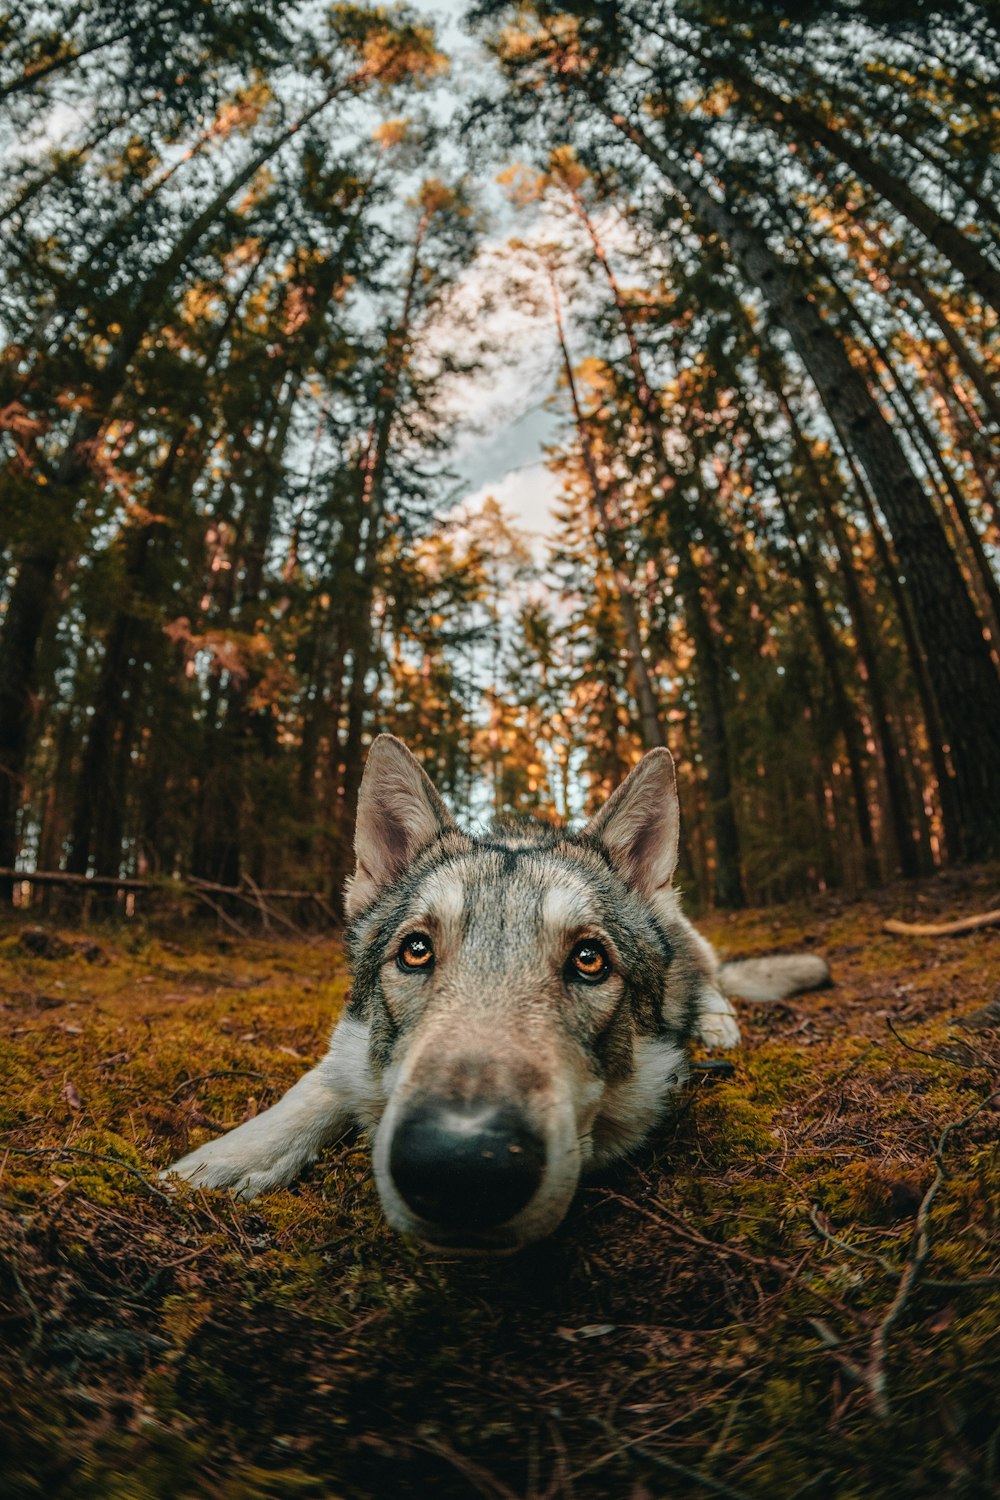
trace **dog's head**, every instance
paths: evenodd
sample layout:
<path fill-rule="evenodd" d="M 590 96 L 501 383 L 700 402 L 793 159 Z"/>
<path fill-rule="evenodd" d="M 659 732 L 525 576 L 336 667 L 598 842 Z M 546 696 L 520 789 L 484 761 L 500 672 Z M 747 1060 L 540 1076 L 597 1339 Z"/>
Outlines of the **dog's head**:
<path fill-rule="evenodd" d="M 374 1171 L 385 1214 L 393 1226 L 436 1244 L 483 1250 L 513 1249 L 549 1233 L 564 1216 L 584 1166 L 609 1160 L 643 1139 L 686 1074 L 685 1048 L 713 971 L 711 951 L 681 914 L 672 885 L 678 841 L 678 809 L 673 764 L 665 749 L 649 753 L 580 834 L 531 823 L 499 823 L 480 838 L 461 833 L 429 779 L 400 741 L 383 735 L 370 751 L 359 799 L 355 872 L 346 892 L 354 986 L 351 1011 L 368 1030 L 369 1063 L 384 1104 L 375 1134 Z"/>

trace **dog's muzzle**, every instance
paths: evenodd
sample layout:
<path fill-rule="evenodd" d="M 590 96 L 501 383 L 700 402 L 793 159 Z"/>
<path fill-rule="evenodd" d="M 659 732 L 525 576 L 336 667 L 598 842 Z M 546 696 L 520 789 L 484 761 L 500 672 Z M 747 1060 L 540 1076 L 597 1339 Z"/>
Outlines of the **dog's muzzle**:
<path fill-rule="evenodd" d="M 542 1181 L 546 1163 L 545 1142 L 527 1118 L 513 1105 L 486 1100 L 459 1101 L 426 1098 L 410 1106 L 395 1125 L 389 1153 L 389 1169 L 396 1190 L 416 1216 L 452 1234 L 466 1232 L 474 1235 L 506 1223 L 530 1203 Z"/>

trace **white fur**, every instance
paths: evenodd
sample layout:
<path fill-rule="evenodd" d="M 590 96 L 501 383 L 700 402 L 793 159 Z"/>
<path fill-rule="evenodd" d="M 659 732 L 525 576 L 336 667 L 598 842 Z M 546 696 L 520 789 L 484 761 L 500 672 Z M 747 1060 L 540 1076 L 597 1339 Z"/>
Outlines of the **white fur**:
<path fill-rule="evenodd" d="M 294 1085 L 273 1107 L 184 1157 L 169 1169 L 199 1186 L 213 1188 L 233 1187 L 241 1198 L 251 1198 L 264 1191 L 287 1186 L 328 1144 L 356 1121 L 373 1123 L 379 1111 L 378 1092 L 368 1061 L 366 1028 L 348 1016 L 337 1025 L 328 1051 L 322 1061 Z"/>
<path fill-rule="evenodd" d="M 558 932 L 585 925 L 592 917 L 592 900 L 583 881 L 571 883 L 567 882 L 549 888 L 544 895 L 542 910 L 542 923 L 548 930 Z"/>
<path fill-rule="evenodd" d="M 687 1077 L 687 1058 L 682 1048 L 663 1039 L 643 1039 L 635 1045 L 632 1074 L 628 1078 L 604 1091 L 592 1130 L 592 1154 L 587 1165 L 598 1168 L 614 1160 L 642 1142 L 664 1115 L 672 1099 Z"/>
<path fill-rule="evenodd" d="M 741 1033 L 735 1010 L 727 998 L 716 988 L 706 985 L 701 991 L 699 1005 L 699 1018 L 696 1029 L 696 1035 L 707 1048 L 729 1049 L 740 1045 Z"/>
<path fill-rule="evenodd" d="M 464 885 L 458 873 L 452 869 L 446 867 L 433 873 L 427 880 L 421 894 L 421 898 L 440 923 L 454 926 L 461 926 L 464 906 Z"/>

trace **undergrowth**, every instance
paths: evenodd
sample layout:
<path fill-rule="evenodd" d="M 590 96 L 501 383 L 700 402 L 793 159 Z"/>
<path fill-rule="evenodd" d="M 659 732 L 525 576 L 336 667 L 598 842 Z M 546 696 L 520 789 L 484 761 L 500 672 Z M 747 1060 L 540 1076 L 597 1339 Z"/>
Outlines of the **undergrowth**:
<path fill-rule="evenodd" d="M 695 1082 L 678 1116 L 638 1158 L 585 1187 L 557 1235 L 509 1260 L 455 1261 L 394 1236 L 381 1221 L 364 1143 L 345 1137 L 293 1188 L 244 1205 L 156 1177 L 185 1148 L 269 1105 L 320 1054 L 348 987 L 336 942 L 238 942 L 198 932 L 60 931 L 61 945 L 12 925 L 0 932 L 0 1318 L 0 1437 L 4 1494 L 106 1500 L 256 1500 L 260 1497 L 573 1497 L 883 1497 L 995 1495 L 1000 1478 L 997 1402 L 1000 1271 L 996 1254 L 1000 1061 L 1000 929 L 947 939 L 891 938 L 880 931 L 884 915 L 970 912 L 996 903 L 994 870 L 895 889 L 858 905 L 834 899 L 703 924 L 721 949 L 742 955 L 801 945 L 805 933 L 831 960 L 836 987 L 786 1004 L 741 1006 L 745 1039 L 732 1080 Z"/>

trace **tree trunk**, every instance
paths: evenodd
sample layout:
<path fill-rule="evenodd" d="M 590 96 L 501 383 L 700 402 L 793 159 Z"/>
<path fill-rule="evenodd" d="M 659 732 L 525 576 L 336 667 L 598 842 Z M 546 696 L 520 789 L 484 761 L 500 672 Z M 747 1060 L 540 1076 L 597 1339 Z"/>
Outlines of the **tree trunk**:
<path fill-rule="evenodd" d="M 704 758 L 715 854 L 714 899 L 717 906 L 728 909 L 740 909 L 747 904 L 741 869 L 741 847 L 735 812 L 723 680 L 718 649 L 691 546 L 688 542 L 677 555 L 677 580 L 684 607 L 685 620 L 695 649 L 693 661 L 700 741 Z"/>
<path fill-rule="evenodd" d="M 829 268 L 824 270 L 848 315 L 857 325 L 892 382 L 894 390 L 885 392 L 886 398 L 897 412 L 902 426 L 908 432 L 935 487 L 942 486 L 945 492 L 944 510 L 946 514 L 949 500 L 955 521 L 968 549 L 968 565 L 973 577 L 973 587 L 980 595 L 995 651 L 1000 643 L 1000 589 L 969 511 L 967 502 L 955 480 L 928 424 L 904 378 L 899 373 L 889 352 L 870 323 L 862 314 Z M 885 390 L 869 353 L 862 345 L 861 351 L 872 373 L 873 383 Z M 906 413 L 899 412 L 899 400 Z"/>
<path fill-rule="evenodd" d="M 895 733 L 886 702 L 881 668 L 869 619 L 868 607 L 857 578 L 852 551 L 839 511 L 805 437 L 779 383 L 776 392 L 791 433 L 797 454 L 809 477 L 838 554 L 841 566 L 840 576 L 855 629 L 860 656 L 864 666 L 875 734 L 881 750 L 890 817 L 902 874 L 910 879 L 921 872 L 914 842 L 914 826 L 906 792 L 906 784 Z"/>
<path fill-rule="evenodd" d="M 352 666 L 343 757 L 344 770 L 337 815 L 336 846 L 333 853 L 331 899 L 336 909 L 341 909 L 343 887 L 352 865 L 352 835 L 363 768 L 362 744 L 368 705 L 365 683 L 374 658 L 373 615 L 385 502 L 384 485 L 393 429 L 397 414 L 401 379 L 408 357 L 414 304 L 421 268 L 420 254 L 431 211 L 426 209 L 417 226 L 400 319 L 387 340 L 383 377 L 361 469 L 359 525 L 367 523 L 356 590 L 357 606 L 353 616 L 355 627 L 352 649 Z"/>
<path fill-rule="evenodd" d="M 632 315 L 592 219 L 579 192 L 571 192 L 574 206 L 589 236 L 594 254 L 606 277 L 627 340 L 634 390 L 650 438 L 658 483 L 663 491 L 671 551 L 677 556 L 679 590 L 687 624 L 695 649 L 698 710 L 712 811 L 713 833 L 716 849 L 715 895 L 718 906 L 737 909 L 745 905 L 746 898 L 741 869 L 740 843 L 733 798 L 722 679 L 716 642 L 706 613 L 698 574 L 692 558 L 693 532 L 668 456 L 667 435 L 658 400 L 647 378 Z"/>
<path fill-rule="evenodd" d="M 40 544 L 22 558 L 18 578 L 7 603 L 0 656 L 0 868 L 13 868 L 17 853 L 17 815 L 23 795 L 35 690 L 38 642 L 50 614 L 53 581 L 59 564 L 59 552 L 51 532 L 46 539 L 44 527 Z M 0 904 L 10 904 L 13 898 L 12 878 L 0 876 Z"/>
<path fill-rule="evenodd" d="M 912 603 L 900 579 L 898 563 L 892 555 L 867 485 L 852 455 L 846 453 L 845 458 L 865 515 L 883 576 L 887 581 L 893 596 L 907 657 L 916 687 L 926 730 L 929 750 L 938 784 L 943 829 L 952 857 L 961 846 L 960 825 L 953 795 L 951 771 L 946 758 L 944 733 L 926 662 L 919 642 Z"/>
<path fill-rule="evenodd" d="M 774 320 L 786 330 L 811 377 L 843 445 L 858 456 L 886 516 L 910 590 L 954 770 L 954 787 L 962 838 L 959 857 L 985 858 L 1000 852 L 1000 803 L 995 790 L 995 768 L 1000 762 L 1000 682 L 963 579 L 939 521 L 896 440 L 872 400 L 862 375 L 853 367 L 835 330 L 824 321 L 792 269 L 769 249 L 761 232 L 713 197 L 704 186 L 626 118 L 600 103 L 609 118 L 682 192 L 704 232 L 719 236 L 728 246 L 743 275 L 759 289 Z"/>
<path fill-rule="evenodd" d="M 1000 396 L 996 383 L 976 358 L 951 322 L 937 297 L 914 276 L 893 274 L 895 278 L 920 304 L 939 330 L 959 368 L 976 390 L 989 417 L 1000 427 Z"/>
<path fill-rule="evenodd" d="M 812 563 L 802 552 L 791 507 L 783 491 L 774 484 L 785 528 L 795 559 L 795 572 L 801 585 L 812 618 L 816 641 L 833 697 L 835 717 L 843 736 L 861 846 L 865 880 L 868 885 L 878 885 L 881 878 L 872 825 L 865 770 L 864 733 L 848 694 L 841 669 L 839 649 L 816 580 Z"/>
<path fill-rule="evenodd" d="M 111 621 L 82 765 L 76 788 L 67 871 L 85 874 L 94 852 L 96 874 L 119 874 L 126 790 L 112 775 L 112 747 L 121 746 L 120 764 L 128 768 L 141 692 L 142 675 L 158 632 L 151 627 L 142 607 L 148 596 L 150 563 L 171 531 L 169 523 L 151 522 L 127 536 L 122 603 Z M 184 489 L 184 480 L 176 477 L 178 461 L 190 439 L 192 421 L 200 392 L 198 386 L 151 487 L 153 509 L 160 512 L 172 491 Z M 266 247 L 260 251 L 237 293 L 232 297 L 206 362 L 205 376 L 213 370 L 240 308 L 264 259 Z M 194 479 L 212 439 L 206 434 L 184 458 L 183 475 Z"/>
<path fill-rule="evenodd" d="M 580 451 L 591 492 L 592 506 L 603 535 L 621 614 L 630 669 L 639 708 L 641 738 L 645 749 L 664 747 L 666 742 L 654 689 L 645 658 L 633 584 L 626 569 L 615 519 L 611 515 L 608 492 L 600 478 L 592 443 L 580 401 L 564 329 L 559 296 L 554 274 L 550 272 L 553 313 L 565 377 L 570 394 Z"/>
<path fill-rule="evenodd" d="M 906 183 L 887 169 L 862 147 L 848 140 L 843 133 L 831 127 L 795 99 L 783 99 L 755 83 L 754 91 L 774 105 L 807 138 L 813 139 L 850 168 L 908 220 L 951 264 L 967 283 L 977 291 L 987 304 L 1000 312 L 1000 273 L 978 250 L 974 242 L 921 199 Z"/>

